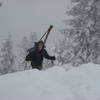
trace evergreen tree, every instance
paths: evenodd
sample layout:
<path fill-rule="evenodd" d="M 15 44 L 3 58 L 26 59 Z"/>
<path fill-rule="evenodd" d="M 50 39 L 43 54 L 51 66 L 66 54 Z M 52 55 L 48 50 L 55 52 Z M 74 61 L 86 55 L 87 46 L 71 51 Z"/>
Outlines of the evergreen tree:
<path fill-rule="evenodd" d="M 66 37 L 66 34 L 64 34 L 64 38 L 61 40 L 59 40 L 59 44 L 56 44 L 55 50 L 55 54 L 57 59 L 56 58 L 57 62 L 56 60 L 57 65 L 61 65 L 70 63 L 73 57 L 74 56 L 72 52 L 73 52 L 73 48 L 71 43 L 70 38 Z"/>
<path fill-rule="evenodd" d="M 32 31 L 29 38 L 29 42 L 30 46 L 29 44 L 30 47 L 28 48 L 34 47 L 34 44 L 37 40 L 37 36 L 35 32 L 33 33 Z"/>
<path fill-rule="evenodd" d="M 17 62 L 19 62 L 19 66 L 18 70 L 22 70 L 27 69 L 27 63 L 25 62 L 25 58 L 27 54 L 27 51 L 29 47 L 29 41 L 27 37 L 25 35 L 22 40 L 22 42 L 19 46 L 20 51 L 19 49 L 20 53 L 18 59 L 19 57 L 19 61 Z"/>
<path fill-rule="evenodd" d="M 0 69 L 0 73 L 5 74 L 12 72 L 14 72 L 15 71 L 14 64 L 15 57 L 13 51 L 13 42 L 11 38 L 11 35 L 9 35 L 7 39 L 2 43 L 1 52 L 0 62 L 1 64 Z"/>
<path fill-rule="evenodd" d="M 65 39 L 63 40 L 65 40 L 63 45 L 65 45 L 64 49 L 61 54 L 64 54 L 64 59 L 71 58 L 70 61 L 71 63 L 72 61 L 73 65 L 77 65 L 76 66 L 80 64 L 85 63 L 91 62 L 98 63 L 97 60 L 100 56 L 100 0 L 72 0 L 73 5 L 72 7 L 67 13 L 71 18 L 70 20 L 66 20 L 67 26 L 67 28 L 62 31 L 63 34 Z M 68 62 L 65 59 L 64 63 Z M 62 48 L 61 46 L 60 49 Z"/>

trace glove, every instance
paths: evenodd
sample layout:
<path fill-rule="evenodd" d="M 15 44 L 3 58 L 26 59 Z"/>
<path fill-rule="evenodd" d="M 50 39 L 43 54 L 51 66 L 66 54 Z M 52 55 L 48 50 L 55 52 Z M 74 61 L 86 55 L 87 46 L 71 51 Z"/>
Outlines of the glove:
<path fill-rule="evenodd" d="M 53 55 L 51 60 L 56 60 L 55 55 L 54 57 Z"/>

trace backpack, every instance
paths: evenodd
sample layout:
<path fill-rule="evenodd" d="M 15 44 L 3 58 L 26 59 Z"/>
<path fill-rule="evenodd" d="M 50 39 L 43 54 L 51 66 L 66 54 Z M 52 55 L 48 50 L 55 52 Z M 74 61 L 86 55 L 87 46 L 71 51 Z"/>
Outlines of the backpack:
<path fill-rule="evenodd" d="M 25 61 L 32 61 L 32 52 L 34 51 L 34 47 L 32 48 L 31 48 L 27 50 L 27 54 L 25 58 Z"/>

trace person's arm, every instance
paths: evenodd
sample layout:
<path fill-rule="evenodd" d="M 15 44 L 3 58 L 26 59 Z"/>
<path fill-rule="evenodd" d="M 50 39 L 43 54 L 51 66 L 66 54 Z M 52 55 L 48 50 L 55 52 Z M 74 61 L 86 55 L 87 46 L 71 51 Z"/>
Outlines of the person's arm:
<path fill-rule="evenodd" d="M 44 58 L 51 60 L 55 60 L 55 56 L 50 56 L 44 48 L 43 53 Z"/>

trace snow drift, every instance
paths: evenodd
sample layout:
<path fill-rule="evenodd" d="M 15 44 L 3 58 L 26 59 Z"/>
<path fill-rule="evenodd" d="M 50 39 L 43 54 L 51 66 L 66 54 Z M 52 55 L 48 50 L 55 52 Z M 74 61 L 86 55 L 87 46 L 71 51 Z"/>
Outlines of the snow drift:
<path fill-rule="evenodd" d="M 57 66 L 44 71 L 40 71 L 36 70 L 37 69 L 27 71 L 19 72 L 12 74 L 11 74 L 0 76 L 0 100 L 100 100 L 100 67 L 99 65 L 91 64 L 87 64 L 76 68 L 71 68 L 71 69 L 67 71 L 63 67 L 57 67 Z M 63 65 L 66 66 L 68 69 L 68 65 Z"/>

